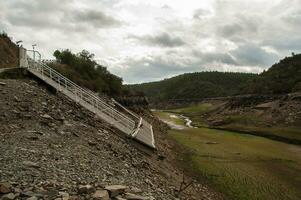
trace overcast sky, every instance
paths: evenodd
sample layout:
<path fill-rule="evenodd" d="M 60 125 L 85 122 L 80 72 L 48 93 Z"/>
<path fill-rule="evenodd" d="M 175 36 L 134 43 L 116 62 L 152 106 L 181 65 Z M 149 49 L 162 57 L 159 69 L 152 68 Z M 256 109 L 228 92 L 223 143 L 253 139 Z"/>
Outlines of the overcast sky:
<path fill-rule="evenodd" d="M 301 49 L 301 0 L 148 0 L 9 0 L 0 0 L 0 30 L 6 31 L 15 40 L 23 40 L 26 47 L 31 48 L 31 44 L 38 44 L 37 48 L 42 52 L 45 58 L 51 58 L 55 49 L 68 48 L 75 52 L 85 49 L 95 54 L 96 59 L 100 62 L 107 62 L 109 71 L 122 77 L 125 83 L 134 83 L 158 80 L 186 72 L 203 71 L 234 71 L 258 73 L 269 67 L 280 59 L 294 52 L 299 53 Z"/>

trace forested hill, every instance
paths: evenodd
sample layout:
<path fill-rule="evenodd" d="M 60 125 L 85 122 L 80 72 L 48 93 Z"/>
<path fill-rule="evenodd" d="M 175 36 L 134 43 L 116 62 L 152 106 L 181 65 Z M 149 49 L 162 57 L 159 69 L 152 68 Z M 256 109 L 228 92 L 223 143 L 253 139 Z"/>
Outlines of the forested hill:
<path fill-rule="evenodd" d="M 152 101 L 158 101 L 176 99 L 196 99 L 212 97 L 229 96 L 237 94 L 246 87 L 246 83 L 257 77 L 259 75 L 246 73 L 222 72 L 197 72 L 195 73 L 189 73 L 181 75 L 171 78 L 156 82 L 145 83 L 141 84 L 130 85 L 129 87 L 136 91 L 140 91 L 144 92 L 147 97 Z"/>
<path fill-rule="evenodd" d="M 144 92 L 147 97 L 153 102 L 176 99 L 196 99 L 228 96 L 244 94 L 279 94 L 295 92 L 301 92 L 301 53 L 290 57 L 287 57 L 272 66 L 272 67 L 258 75 L 257 74 L 225 72 L 201 72 L 184 74 L 171 78 L 156 82 L 131 85 L 129 87 L 134 90 Z"/>
<path fill-rule="evenodd" d="M 285 58 L 278 63 L 273 65 L 270 69 L 262 73 L 253 80 L 247 86 L 244 91 L 244 93 L 263 94 L 279 94 L 295 92 L 301 91 L 301 54 L 297 54 L 290 57 Z"/>

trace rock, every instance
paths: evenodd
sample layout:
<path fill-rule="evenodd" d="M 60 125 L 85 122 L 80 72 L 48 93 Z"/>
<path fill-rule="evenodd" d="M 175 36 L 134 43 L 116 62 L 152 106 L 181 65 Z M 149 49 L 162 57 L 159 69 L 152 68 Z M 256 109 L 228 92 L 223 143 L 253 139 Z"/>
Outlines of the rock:
<path fill-rule="evenodd" d="M 59 196 L 60 195 L 62 200 L 69 200 L 70 199 L 70 195 L 68 193 L 64 192 L 59 192 Z"/>
<path fill-rule="evenodd" d="M 12 193 L 8 193 L 10 194 L 6 194 L 0 199 L 3 200 L 14 200 L 16 197 L 16 195 Z"/>
<path fill-rule="evenodd" d="M 26 199 L 27 200 L 37 200 L 39 199 L 35 196 L 31 197 Z"/>
<path fill-rule="evenodd" d="M 91 185 L 79 185 L 78 190 L 79 193 L 81 194 L 90 193 L 94 191 L 94 187 Z"/>
<path fill-rule="evenodd" d="M 110 186 L 106 186 L 105 189 L 109 191 L 110 195 L 110 197 L 114 197 L 120 194 L 126 192 L 124 191 L 128 188 L 127 186 L 119 185 L 112 185 Z"/>
<path fill-rule="evenodd" d="M 36 163 L 29 161 L 23 161 L 23 165 L 28 166 L 26 167 L 39 168 L 41 167 Z"/>
<path fill-rule="evenodd" d="M 45 119 L 48 119 L 52 120 L 53 119 L 50 115 L 46 114 L 40 116 Z"/>
<path fill-rule="evenodd" d="M 89 140 L 88 143 L 90 146 L 96 146 L 98 144 L 96 142 Z"/>
<path fill-rule="evenodd" d="M 5 86 L 7 84 L 3 82 L 0 82 L 1 87 L 2 86 Z"/>
<path fill-rule="evenodd" d="M 130 193 L 126 193 L 124 197 L 125 199 L 130 200 L 148 200 L 149 198 L 134 194 Z"/>
<path fill-rule="evenodd" d="M 114 198 L 114 199 L 119 200 L 127 200 L 125 199 L 121 196 L 117 196 L 115 197 Z"/>
<path fill-rule="evenodd" d="M 14 100 L 17 102 L 21 102 L 21 100 L 16 96 L 14 96 Z"/>
<path fill-rule="evenodd" d="M 11 185 L 8 183 L 0 183 L 0 194 L 4 194 L 12 192 L 11 191 Z"/>
<path fill-rule="evenodd" d="M 93 200 L 108 200 L 110 199 L 109 194 L 107 190 L 98 190 L 93 194 L 92 198 L 93 196 Z"/>
<path fill-rule="evenodd" d="M 132 193 L 137 194 L 139 194 L 143 192 L 141 189 L 135 187 L 131 187 L 129 191 Z"/>
<path fill-rule="evenodd" d="M 29 140 L 34 140 L 34 141 L 39 139 L 39 137 L 35 135 L 30 135 L 25 137 Z"/>

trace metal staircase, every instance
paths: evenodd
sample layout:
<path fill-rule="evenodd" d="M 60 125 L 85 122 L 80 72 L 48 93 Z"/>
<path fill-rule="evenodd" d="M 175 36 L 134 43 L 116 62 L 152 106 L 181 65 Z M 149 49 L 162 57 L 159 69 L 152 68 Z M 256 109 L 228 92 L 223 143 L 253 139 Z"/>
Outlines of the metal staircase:
<path fill-rule="evenodd" d="M 155 148 L 155 144 L 152 127 L 149 123 L 139 116 L 125 108 L 114 100 L 108 102 L 101 98 L 90 90 L 82 88 L 50 67 L 46 64 L 41 61 L 41 54 L 37 51 L 31 50 L 27 50 L 21 47 L 19 55 L 20 55 L 20 67 L 25 68 L 32 74 L 39 78 L 56 89 L 87 109 L 97 115 L 102 119 L 108 123 L 115 127 L 124 133 L 128 136 L 152 148 Z M 118 110 L 117 107 L 122 108 L 122 111 Z"/>

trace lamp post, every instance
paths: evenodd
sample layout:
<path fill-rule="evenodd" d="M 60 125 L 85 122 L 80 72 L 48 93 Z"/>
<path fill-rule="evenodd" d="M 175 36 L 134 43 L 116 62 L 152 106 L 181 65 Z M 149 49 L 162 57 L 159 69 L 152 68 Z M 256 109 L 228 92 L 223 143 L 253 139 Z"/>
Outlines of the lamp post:
<path fill-rule="evenodd" d="M 17 63 L 19 67 L 21 64 L 20 60 L 21 58 L 21 54 L 20 53 L 22 45 L 21 43 L 24 41 L 20 40 L 16 42 L 16 43 L 19 48 L 18 53 L 18 63 Z"/>
<path fill-rule="evenodd" d="M 34 44 L 32 45 L 33 51 L 33 59 L 35 62 L 35 47 L 38 45 Z"/>

